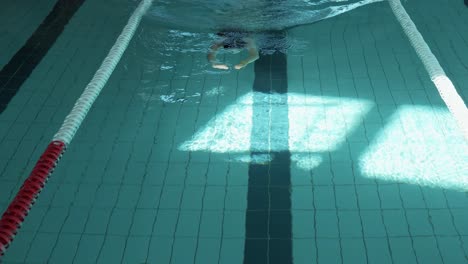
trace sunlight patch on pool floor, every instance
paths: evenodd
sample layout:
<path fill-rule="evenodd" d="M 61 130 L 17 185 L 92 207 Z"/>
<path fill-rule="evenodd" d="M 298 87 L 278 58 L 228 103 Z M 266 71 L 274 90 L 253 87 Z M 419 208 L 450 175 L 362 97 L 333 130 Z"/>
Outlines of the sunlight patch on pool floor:
<path fill-rule="evenodd" d="M 205 127 L 200 130 L 189 140 L 180 145 L 179 149 L 183 151 L 208 151 L 218 153 L 237 153 L 241 156 L 236 160 L 241 161 L 252 160 L 242 156 L 247 152 L 269 152 L 290 151 L 299 167 L 306 169 L 310 169 L 320 164 L 321 158 L 317 155 L 321 152 L 326 152 L 334 150 L 345 140 L 347 135 L 353 130 L 371 108 L 373 103 L 366 100 L 346 98 L 308 96 L 292 93 L 286 94 L 270 94 L 250 92 L 237 100 L 235 104 L 229 106 L 221 113 L 210 120 Z M 283 123 L 272 122 L 272 116 L 275 116 L 274 120 L 288 120 Z M 315 153 L 312 159 L 308 153 Z M 288 115 L 283 117 L 277 115 Z"/>
<path fill-rule="evenodd" d="M 467 191 L 468 187 L 468 145 L 458 127 L 456 122 L 448 110 L 441 108 L 434 108 L 423 106 L 402 106 L 394 113 L 384 129 L 378 134 L 369 147 L 360 158 L 360 167 L 362 174 L 368 177 L 396 182 L 408 183 L 432 187 L 439 187 Z"/>

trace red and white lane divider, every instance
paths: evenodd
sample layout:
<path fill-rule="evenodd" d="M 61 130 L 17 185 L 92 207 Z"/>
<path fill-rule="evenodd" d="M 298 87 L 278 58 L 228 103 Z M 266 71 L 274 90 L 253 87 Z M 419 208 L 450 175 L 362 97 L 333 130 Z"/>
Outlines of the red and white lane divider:
<path fill-rule="evenodd" d="M 63 124 L 37 162 L 33 170 L 20 189 L 0 219 L 0 256 L 4 255 L 8 247 L 9 247 L 35 201 L 44 187 L 47 181 L 65 150 L 70 143 L 92 105 L 107 82 L 126 49 L 136 30 L 143 16 L 151 5 L 154 0 L 142 0 L 134 12 L 113 46 L 97 71 L 74 106 L 70 113 L 66 118 Z"/>
<path fill-rule="evenodd" d="M 409 16 L 399 0 L 388 0 L 391 8 L 395 16 L 402 27 L 410 42 L 424 66 L 444 102 L 455 119 L 466 141 L 468 141 L 468 110 L 462 98 L 458 93 L 451 80 L 446 75 L 443 69 L 435 56 L 431 51 L 429 47 L 418 30 L 416 26 Z"/>
<path fill-rule="evenodd" d="M 0 220 L 0 252 L 3 254 L 15 235 L 28 213 L 37 197 L 44 187 L 49 177 L 52 173 L 58 161 L 65 149 L 65 143 L 58 141 L 52 141 L 37 162 L 30 175 L 25 181 L 13 201 L 12 201 Z"/>

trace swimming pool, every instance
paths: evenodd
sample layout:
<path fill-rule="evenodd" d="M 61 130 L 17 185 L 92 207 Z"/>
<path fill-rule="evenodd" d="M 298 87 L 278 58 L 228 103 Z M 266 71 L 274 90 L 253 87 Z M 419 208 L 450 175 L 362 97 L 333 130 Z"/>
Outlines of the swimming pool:
<path fill-rule="evenodd" d="M 268 5 L 248 7 L 255 11 L 240 20 L 259 18 L 255 26 L 263 25 L 262 30 L 251 33 L 258 47 L 259 58 L 240 70 L 214 70 L 206 59 L 210 46 L 217 41 L 216 25 L 233 28 L 222 19 L 245 11 L 232 4 L 206 10 L 203 1 L 155 2 L 143 19 L 121 60 L 84 121 L 3 259 L 3 263 L 466 263 L 468 252 L 468 148 L 462 134 L 392 12 L 387 2 L 375 2 L 320 21 L 308 21 L 282 28 L 267 20 L 272 19 L 269 7 L 280 17 L 287 10 Z M 60 1 L 41 0 L 32 5 L 23 1 L 7 4 L 0 16 L 3 33 L 1 67 L 11 64 L 23 66 L 21 71 L 2 71 L 0 127 L 0 209 L 5 210 L 104 58 L 139 2 L 135 1 L 74 1 L 58 7 Z M 468 10 L 461 1 L 413 1 L 402 2 L 463 99 L 467 101 L 467 36 Z M 217 59 L 231 67 L 248 55 L 219 52 Z M 307 10 L 315 1 L 289 1 L 303 4 L 297 10 Z M 343 2 L 324 2 L 328 6 L 343 6 Z M 33 47 L 26 45 L 33 35 Z"/>

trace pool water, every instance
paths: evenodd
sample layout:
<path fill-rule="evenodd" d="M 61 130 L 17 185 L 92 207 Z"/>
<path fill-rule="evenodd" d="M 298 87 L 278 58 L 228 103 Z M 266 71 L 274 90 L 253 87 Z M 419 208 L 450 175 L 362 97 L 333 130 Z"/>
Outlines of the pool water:
<path fill-rule="evenodd" d="M 386 1 L 216 1 L 155 1 L 144 18 L 123 56 L 0 263 L 193 263 L 468 263 L 468 143 L 441 98 Z M 66 1 L 39 0 L 33 4 L 23 1 L 2 4 L 0 11 L 0 110 L 0 209 L 5 210 L 99 66 L 139 2 L 86 0 Z M 409 0 L 402 3 L 465 102 L 468 96 L 468 8 L 459 0 Z M 245 30 L 258 46 L 259 58 L 239 71 L 232 67 L 247 56 L 247 50 L 236 54 L 220 51 L 216 58 L 230 67 L 227 71 L 212 68 L 206 57 L 212 44 L 219 40 L 218 31 L 227 28 Z"/>

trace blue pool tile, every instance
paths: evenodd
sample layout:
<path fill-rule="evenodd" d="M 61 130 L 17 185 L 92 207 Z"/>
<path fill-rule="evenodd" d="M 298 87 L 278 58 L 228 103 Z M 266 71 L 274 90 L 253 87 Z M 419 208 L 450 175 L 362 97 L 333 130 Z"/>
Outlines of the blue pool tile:
<path fill-rule="evenodd" d="M 222 244 L 220 252 L 220 258 L 219 263 L 226 264 L 231 264 L 242 263 L 242 262 L 244 255 L 243 256 L 244 248 L 244 239 L 234 238 L 225 238 L 222 240 Z"/>
<path fill-rule="evenodd" d="M 53 200 L 56 192 L 58 189 L 58 184 L 56 183 L 51 183 L 46 185 L 48 186 L 44 188 L 43 189 L 40 195 L 40 199 L 37 199 L 36 203 L 35 204 L 42 207 L 45 207 L 52 203 Z"/>
<path fill-rule="evenodd" d="M 2 185 L 0 185 L 0 201 L 4 201 L 5 202 L 10 201 L 10 196 L 12 196 L 13 195 L 15 190 L 16 190 L 16 182 L 10 181 L 2 181 Z"/>
<path fill-rule="evenodd" d="M 291 181 L 291 185 L 294 186 L 310 186 L 312 182 L 311 176 L 312 178 L 312 176 L 310 171 L 300 169 L 293 167 L 291 169 L 291 176 L 292 174 Z"/>
<path fill-rule="evenodd" d="M 422 190 L 424 198 L 425 202 L 426 201 L 428 209 L 429 208 L 447 208 L 447 199 L 445 198 L 444 191 L 440 189 L 430 188 L 423 188 Z"/>
<path fill-rule="evenodd" d="M 206 209 L 220 210 L 224 208 L 224 201 L 226 193 L 225 187 L 217 186 L 207 186 L 203 202 L 205 210 Z"/>
<path fill-rule="evenodd" d="M 62 207 L 59 207 L 55 208 L 49 208 L 45 216 L 42 220 L 42 224 L 39 230 L 41 232 L 58 233 L 61 227 L 63 226 L 64 222 L 68 216 L 68 208 Z"/>
<path fill-rule="evenodd" d="M 180 202 L 182 198 L 184 186 L 165 186 L 165 187 L 162 191 L 162 196 L 159 204 L 159 208 L 164 209 L 175 209 L 179 208 Z"/>
<path fill-rule="evenodd" d="M 366 263 L 367 261 L 367 254 L 366 249 L 363 238 L 343 238 L 341 241 L 342 252 L 343 258 L 343 263 L 347 263 L 351 264 L 356 263 Z"/>
<path fill-rule="evenodd" d="M 465 192 L 451 191 L 446 191 L 444 192 L 448 203 L 448 206 L 454 208 L 468 208 L 468 196 Z"/>
<path fill-rule="evenodd" d="M 269 240 L 269 245 L 268 243 L 269 249 L 268 256 L 270 260 L 270 262 L 282 263 L 286 263 L 290 261 L 291 261 L 291 255 L 290 250 L 286 249 L 291 246 L 291 241 L 288 239 L 274 239 L 274 238 Z"/>
<path fill-rule="evenodd" d="M 314 199 L 313 197 L 314 195 L 312 186 L 297 186 L 292 188 L 291 201 L 292 205 L 291 205 L 293 209 L 298 209 L 309 210 L 314 209 Z"/>
<path fill-rule="evenodd" d="M 229 186 L 238 185 L 246 185 L 248 182 L 248 166 L 242 163 L 230 163 L 229 166 L 229 172 L 227 176 L 227 183 Z"/>
<path fill-rule="evenodd" d="M 316 240 L 311 238 L 307 238 L 309 239 L 294 239 L 293 242 L 293 260 L 295 264 L 304 264 L 308 263 L 315 262 L 317 258 L 317 247 Z"/>
<path fill-rule="evenodd" d="M 287 244 L 291 237 L 292 236 L 290 228 L 283 228 L 291 225 L 291 216 L 290 212 L 286 211 L 271 211 L 269 215 L 269 229 L 268 236 L 273 239 L 276 239 L 277 245 L 283 245 L 288 248 Z M 284 250 L 288 252 L 290 250 Z"/>
<path fill-rule="evenodd" d="M 433 262 L 438 263 L 442 263 L 442 259 L 439 250 L 437 242 L 435 238 L 435 237 L 430 236 L 428 237 L 413 237 L 414 245 L 414 246 L 418 260 L 421 263 L 429 263 Z"/>
<path fill-rule="evenodd" d="M 75 255 L 73 261 L 77 263 L 96 263 L 99 252 L 104 242 L 104 235 L 83 235 L 80 241 Z"/>
<path fill-rule="evenodd" d="M 466 209 L 451 209 L 453 220 L 455 224 L 455 226 L 460 234 L 466 236 L 468 235 L 468 224 L 467 226 L 468 220 L 468 213 Z"/>
<path fill-rule="evenodd" d="M 302 241 L 302 238 L 311 238 L 315 237 L 315 227 L 314 229 L 315 223 L 315 212 L 311 210 L 292 210 L 292 234 L 294 238 L 299 238 L 298 243 Z"/>
<path fill-rule="evenodd" d="M 144 184 L 146 185 L 142 185 L 139 200 L 137 204 L 137 208 L 147 209 L 152 208 L 157 208 L 161 193 L 161 186 L 150 185 Z"/>
<path fill-rule="evenodd" d="M 104 207 L 108 208 L 114 206 L 118 199 L 120 189 L 120 185 L 102 185 L 97 189 L 96 196 L 96 197 L 93 203 L 95 207 Z"/>
<path fill-rule="evenodd" d="M 332 162 L 334 163 L 349 162 L 351 161 L 351 157 L 348 148 L 344 148 L 346 149 L 330 152 L 330 157 Z M 347 171 L 348 170 L 341 171 L 341 168 L 338 167 L 334 172 L 335 177 L 340 183 L 345 182 L 351 182 L 352 180 L 352 174 Z M 342 173 L 346 173 L 347 174 L 342 174 Z M 351 177 L 346 177 L 346 176 L 350 176 Z"/>
<path fill-rule="evenodd" d="M 53 251 L 49 257 L 49 263 L 62 263 L 64 262 L 71 263 L 78 247 L 78 243 L 80 238 L 79 234 L 65 234 L 60 234 L 60 235 L 55 246 Z"/>
<path fill-rule="evenodd" d="M 401 208 L 402 206 L 401 200 L 399 192 L 399 188 L 397 184 L 392 184 L 390 185 L 379 185 L 378 188 L 379 195 L 383 210 L 384 209 L 392 209 Z"/>
<path fill-rule="evenodd" d="M 226 210 L 245 210 L 247 207 L 247 195 L 248 187 L 246 186 L 232 186 L 227 188 L 227 192 L 226 196 L 225 207 Z"/>
<path fill-rule="evenodd" d="M 165 163 L 169 160 L 169 156 L 173 147 L 172 145 L 158 142 L 157 144 L 153 146 L 153 150 L 149 159 L 151 163 Z"/>
<path fill-rule="evenodd" d="M 316 216 L 317 235 L 318 237 L 333 238 L 337 238 L 339 233 L 338 230 L 338 219 L 336 213 L 336 211 L 319 211 Z"/>
<path fill-rule="evenodd" d="M 121 262 L 124 254 L 126 243 L 126 238 L 122 236 L 107 235 L 105 240 L 99 253 L 99 256 L 97 260 L 97 263 L 117 263 Z"/>
<path fill-rule="evenodd" d="M 123 180 L 124 176 L 126 173 L 126 159 L 122 157 L 122 160 L 118 159 L 112 159 L 105 163 L 107 164 L 105 172 L 100 175 L 98 173 L 97 175 L 101 176 L 101 181 L 106 184 L 111 185 L 119 185 Z"/>
<path fill-rule="evenodd" d="M 200 227 L 200 237 L 207 237 L 212 238 L 221 237 L 223 226 L 223 220 L 225 216 L 223 211 L 203 211 L 202 213 Z"/>
<path fill-rule="evenodd" d="M 314 199 L 314 204 L 316 209 L 334 209 L 336 208 L 335 203 L 334 190 L 332 186 L 318 186 L 313 189 Z"/>
<path fill-rule="evenodd" d="M 429 222 L 431 221 L 430 216 L 426 210 L 406 210 L 407 221 L 409 226 L 409 230 L 413 236 L 423 236 L 434 235 L 433 227 L 433 223 Z"/>
<path fill-rule="evenodd" d="M 337 207 L 339 209 L 345 209 L 356 210 L 357 208 L 357 200 L 355 191 L 354 186 L 335 186 L 335 191 Z"/>
<path fill-rule="evenodd" d="M 40 226 L 43 222 L 43 220 L 47 214 L 47 208 L 33 207 L 29 213 L 22 226 L 21 231 L 30 232 L 35 232 L 39 230 Z"/>
<path fill-rule="evenodd" d="M 182 209 L 184 209 L 201 210 L 203 205 L 203 198 L 205 191 L 205 187 L 199 186 L 186 186 L 183 192 L 183 198 L 181 206 Z"/>
<path fill-rule="evenodd" d="M 171 263 L 176 263 L 180 264 L 187 263 L 193 263 L 194 261 L 195 254 L 197 242 L 197 238 L 195 237 L 176 237 L 174 241 L 174 243 L 172 252 Z"/>
<path fill-rule="evenodd" d="M 333 161 L 333 168 L 332 166 L 333 174 L 333 183 L 337 185 L 343 185 L 354 184 L 355 180 L 354 174 L 352 169 L 352 165 L 350 161 L 346 162 L 339 162 Z"/>
<path fill-rule="evenodd" d="M 417 263 L 418 260 L 417 260 L 413 247 L 412 237 L 392 237 L 390 238 L 389 239 L 393 257 L 395 263 Z"/>
<path fill-rule="evenodd" d="M 133 215 L 132 224 L 130 230 L 130 235 L 137 236 L 150 236 L 152 232 L 153 228 L 154 221 L 156 218 L 157 211 L 154 209 L 136 209 Z"/>
<path fill-rule="evenodd" d="M 2 176 L 2 180 L 14 181 L 16 182 L 18 178 L 18 175 L 24 174 L 25 166 L 26 165 L 24 161 L 25 160 L 9 159 L 4 159 L 2 163 L 6 165 L 2 167 L 3 169 Z M 17 147 L 15 146 L 11 146 L 7 144 L 8 145 L 4 145 L 7 152 L 8 151 L 10 150 L 7 150 L 8 147 L 15 148 Z"/>
<path fill-rule="evenodd" d="M 318 185 L 329 185 L 333 184 L 332 179 L 333 181 L 333 174 L 330 168 L 330 166 L 321 166 L 312 170 L 312 180 L 313 184 Z"/>
<path fill-rule="evenodd" d="M 119 196 L 115 206 L 118 208 L 135 208 L 138 202 L 141 190 L 141 186 L 131 185 L 122 185 L 119 191 L 118 197 Z"/>
<path fill-rule="evenodd" d="M 392 258 L 390 254 L 389 245 L 386 238 L 365 238 L 367 247 L 368 259 L 369 263 L 392 263 Z"/>
<path fill-rule="evenodd" d="M 372 108 L 364 117 L 364 121 L 366 125 L 366 127 L 371 124 L 380 126 L 383 122 L 382 117 L 380 113 L 376 108 Z M 364 143 L 361 143 L 355 147 L 354 148 L 353 144 L 350 144 L 351 149 L 351 153 L 355 153 L 360 150 L 362 153 L 363 149 L 362 146 L 365 145 L 363 146 L 367 145 L 367 142 L 362 142 Z M 365 129 L 365 127 L 359 127 L 359 129 Z"/>
<path fill-rule="evenodd" d="M 172 247 L 174 242 L 172 237 L 165 237 L 153 236 L 150 241 L 147 259 L 148 264 L 149 263 L 170 263 L 171 253 Z"/>
<path fill-rule="evenodd" d="M 126 241 L 124 254 L 123 259 L 123 263 L 140 263 L 145 262 L 147 258 L 148 250 L 147 251 L 150 241 L 150 237 L 131 236 L 129 237 L 128 237 Z"/>
<path fill-rule="evenodd" d="M 429 210 L 429 212 L 430 220 L 434 228 L 434 231 L 435 235 L 439 235 L 452 236 L 458 235 L 458 233 L 455 225 L 454 224 L 451 213 L 448 209 L 444 209 L 446 210 Z"/>
<path fill-rule="evenodd" d="M 377 185 L 364 185 L 360 186 L 356 186 L 356 191 L 359 203 L 359 207 L 362 209 L 380 209 L 380 201 L 378 193 Z"/>
<path fill-rule="evenodd" d="M 57 167 L 66 171 L 62 175 L 64 182 L 72 184 L 81 183 L 83 182 L 83 177 L 86 173 L 87 166 L 84 164 L 85 163 L 74 166 L 73 169 L 65 165 L 67 161 L 68 163 L 68 159 L 64 159 L 65 163 L 59 163 L 61 164 Z M 79 194 L 80 188 L 82 186 L 77 186 L 78 190 L 77 195 Z M 87 183 L 90 184 L 92 183 Z"/>
<path fill-rule="evenodd" d="M 132 224 L 134 211 L 130 209 L 115 208 L 111 213 L 107 227 L 107 234 L 114 235 L 120 235 L 125 236 L 129 234 L 129 231 Z"/>
<path fill-rule="evenodd" d="M 403 203 L 405 208 L 426 208 L 427 206 L 422 193 L 420 187 L 416 185 L 409 185 L 403 184 L 401 185 L 400 186 L 400 192 Z"/>
<path fill-rule="evenodd" d="M 32 242 L 31 246 L 27 254 L 26 263 L 35 261 L 42 262 L 47 262 L 48 258 L 52 252 L 58 238 L 58 234 L 54 233 L 38 233 L 35 238 Z"/>
<path fill-rule="evenodd" d="M 111 214 L 111 209 L 95 208 L 89 212 L 89 216 L 88 220 L 86 224 L 85 233 L 88 234 L 95 234 L 93 235 L 99 234 L 103 234 L 106 232 Z"/>
<path fill-rule="evenodd" d="M 157 214 L 157 219 L 154 227 L 154 231 L 153 235 L 158 236 L 173 236 L 175 232 L 176 225 L 179 212 L 176 210 L 159 210 Z"/>
<path fill-rule="evenodd" d="M 215 164 L 211 165 L 209 170 L 207 174 L 207 184 L 210 185 L 215 185 L 222 186 L 226 185 L 226 183 L 228 175 L 228 171 L 227 164 L 222 163 L 224 164 Z"/>
<path fill-rule="evenodd" d="M 198 211 L 180 211 L 178 218 L 176 230 L 175 235 L 177 237 L 196 237 L 198 233 L 199 229 L 200 215 L 202 214 Z"/>
<path fill-rule="evenodd" d="M 450 236 L 452 237 L 438 237 L 437 240 L 444 263 L 461 263 L 466 262 L 467 254 L 466 250 L 463 248 L 462 244 L 463 240 L 462 240 L 458 237 Z"/>
<path fill-rule="evenodd" d="M 27 160 L 30 158 L 31 154 L 36 148 L 37 144 L 38 146 L 38 142 L 30 141 L 26 140 L 22 140 L 20 144 L 16 147 L 15 146 L 15 150 L 14 155 L 12 152 L 12 157 L 13 159 L 22 160 Z M 9 153 L 8 149 L 6 152 Z M 41 150 L 43 149 L 45 148 L 41 148 Z"/>
<path fill-rule="evenodd" d="M 383 222 L 382 217 L 382 212 L 380 211 L 373 210 L 371 211 L 361 211 L 361 215 L 362 219 L 364 232 L 365 236 L 374 237 L 382 237 L 386 236 L 386 228 Z"/>
<path fill-rule="evenodd" d="M 186 180 L 186 184 L 193 185 L 204 186 L 207 182 L 207 165 L 205 164 L 195 163 L 190 165 Z"/>
<path fill-rule="evenodd" d="M 166 178 L 166 184 L 171 185 L 183 185 L 187 176 L 187 172 L 185 166 L 181 166 L 180 164 L 176 164 L 172 165 L 169 165 L 168 168 L 167 174 L 171 176 Z"/>
<path fill-rule="evenodd" d="M 361 225 L 361 221 L 360 216 L 358 211 L 338 211 L 338 215 L 340 230 L 340 236 L 346 238 L 351 238 L 362 237 L 363 235 L 363 228 Z"/>
<path fill-rule="evenodd" d="M 341 248 L 339 240 L 335 239 L 325 239 L 321 238 L 323 239 L 317 239 L 318 258 L 318 262 L 321 263 L 329 263 L 331 264 L 336 263 L 340 263 L 342 262 L 341 255 Z"/>
<path fill-rule="evenodd" d="M 68 216 L 64 222 L 62 229 L 62 232 L 69 233 L 81 233 L 84 231 L 87 219 L 88 218 L 89 208 L 77 207 L 71 207 L 68 213 Z"/>
<path fill-rule="evenodd" d="M 218 238 L 199 238 L 197 242 L 197 247 L 195 255 L 195 263 L 198 264 L 213 263 L 217 263 L 219 259 L 219 253 L 221 244 L 221 240 Z"/>
<path fill-rule="evenodd" d="M 167 175 L 166 174 L 166 170 L 167 164 L 162 162 L 149 163 L 146 171 L 146 175 L 144 181 L 145 184 L 158 185 L 162 185 L 164 182 Z"/>
<path fill-rule="evenodd" d="M 75 195 L 78 190 L 78 185 L 74 184 L 60 184 L 59 188 L 56 190 L 55 195 L 51 204 L 56 207 L 69 207 L 73 202 L 75 198 Z"/>
<path fill-rule="evenodd" d="M 387 229 L 389 235 L 396 236 L 408 236 L 410 231 L 410 227 L 408 222 L 407 221 L 407 216 L 406 216 L 404 211 L 402 210 L 384 210 L 383 213 L 384 222 Z"/>
<path fill-rule="evenodd" d="M 11 260 L 11 263 L 24 263 L 27 256 L 28 251 L 32 244 L 31 238 L 35 236 L 35 232 L 30 232 L 22 230 L 23 231 L 16 236 L 14 241 L 8 249 L 8 253 L 6 254 L 5 255 L 3 260 L 7 263 Z"/>
<path fill-rule="evenodd" d="M 3 141 L 9 131 L 9 126 L 10 122 L 0 120 L 0 140 L 2 140 Z"/>

